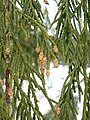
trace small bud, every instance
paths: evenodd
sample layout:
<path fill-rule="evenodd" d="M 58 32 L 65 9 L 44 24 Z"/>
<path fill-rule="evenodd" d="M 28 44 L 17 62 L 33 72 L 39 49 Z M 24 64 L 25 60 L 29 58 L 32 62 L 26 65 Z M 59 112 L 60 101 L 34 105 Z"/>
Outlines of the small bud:
<path fill-rule="evenodd" d="M 56 116 L 58 117 L 60 114 L 60 109 L 57 105 L 56 107 Z"/>
<path fill-rule="evenodd" d="M 47 58 L 45 56 L 42 61 L 44 66 L 45 64 L 46 66 L 47 60 Z"/>
<path fill-rule="evenodd" d="M 46 70 L 46 76 L 49 77 L 50 75 L 50 71 L 48 70 Z"/>
<path fill-rule="evenodd" d="M 35 53 L 39 53 L 40 51 L 40 47 L 36 47 L 35 51 L 37 52 Z"/>
<path fill-rule="evenodd" d="M 8 94 L 9 96 L 13 96 L 13 92 L 12 88 L 9 88 L 8 90 Z"/>
<path fill-rule="evenodd" d="M 39 60 L 43 60 L 44 55 L 43 52 L 40 52 L 39 56 Z"/>
<path fill-rule="evenodd" d="M 37 64 L 40 65 L 40 61 L 38 57 L 37 62 Z"/>
<path fill-rule="evenodd" d="M 0 80 L 0 86 L 3 86 L 4 84 L 4 82 L 1 78 Z"/>
<path fill-rule="evenodd" d="M 6 48 L 6 54 L 9 55 L 10 53 L 10 48 Z"/>
<path fill-rule="evenodd" d="M 49 5 L 49 4 L 48 0 L 44 0 L 44 3 L 48 5 Z"/>
<path fill-rule="evenodd" d="M 45 72 L 45 67 L 43 66 L 39 68 L 41 69 L 40 70 L 43 75 Z"/>
<path fill-rule="evenodd" d="M 59 52 L 58 51 L 58 50 L 57 46 L 53 46 L 55 47 L 53 48 L 55 53 Z"/>

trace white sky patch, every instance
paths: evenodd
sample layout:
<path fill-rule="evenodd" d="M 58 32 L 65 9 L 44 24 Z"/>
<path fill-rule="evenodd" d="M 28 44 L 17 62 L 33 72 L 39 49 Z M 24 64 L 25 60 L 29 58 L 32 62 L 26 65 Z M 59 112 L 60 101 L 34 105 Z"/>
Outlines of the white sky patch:
<path fill-rule="evenodd" d="M 21 10 L 22 10 L 21 6 L 17 3 L 19 2 L 16 2 L 16 6 Z"/>
<path fill-rule="evenodd" d="M 39 0 L 40 3 L 42 7 L 42 10 L 46 9 L 44 8 L 46 7 L 49 13 L 49 17 L 51 22 L 52 22 L 57 11 L 57 9 L 58 9 L 56 4 L 54 0 L 48 0 L 49 4 L 50 5 L 45 4 L 44 1 L 45 0 Z"/>
<path fill-rule="evenodd" d="M 53 0 L 48 0 L 49 4 L 50 5 L 45 4 L 44 1 L 45 0 L 39 0 L 40 3 L 42 8 L 42 11 L 44 11 L 45 7 L 46 7 L 48 11 L 48 15 L 51 23 L 52 23 L 57 12 L 58 8 L 56 2 Z M 52 35 L 53 34 L 54 36 L 55 32 L 56 24 L 57 23 L 53 24 L 52 28 L 49 30 L 48 31 L 49 35 Z M 48 27 L 50 26 L 49 24 Z"/>

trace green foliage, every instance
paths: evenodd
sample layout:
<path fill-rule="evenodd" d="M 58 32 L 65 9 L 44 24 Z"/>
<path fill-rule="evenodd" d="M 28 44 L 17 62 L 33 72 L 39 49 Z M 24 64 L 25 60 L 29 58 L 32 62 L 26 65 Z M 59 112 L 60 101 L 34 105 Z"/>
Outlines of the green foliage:
<path fill-rule="evenodd" d="M 65 119 L 65 120 L 72 119 L 72 118 L 76 120 L 77 119 L 75 113 L 77 114 L 77 100 L 78 98 L 74 97 L 73 96 L 71 97 L 70 95 L 72 95 L 70 93 L 68 94 L 67 92 L 66 95 L 68 95 L 68 98 L 64 96 L 65 101 L 62 101 L 61 105 L 62 104 L 62 106 L 60 110 L 61 113 L 60 115 L 60 118 L 58 116 L 56 117 L 54 116 L 53 111 L 51 110 L 47 114 L 45 114 L 45 118 L 46 120 L 58 120 L 61 119 L 62 120 L 62 119 Z M 72 108 L 75 107 L 76 108 L 76 111 L 73 111 L 73 109 Z M 66 114 L 63 115 L 64 112 L 66 112 Z M 72 102 L 72 100 L 74 101 Z M 66 99 L 68 99 L 66 100 Z M 73 97 L 73 98 L 72 97 Z M 74 99 L 73 99 L 74 98 Z M 68 102 L 67 101 L 68 101 Z M 74 102 L 74 103 L 73 103 Z"/>
<path fill-rule="evenodd" d="M 68 63 L 69 65 L 69 74 L 66 79 L 64 83 L 59 101 L 59 107 L 61 108 L 60 119 L 64 120 L 65 119 L 71 120 L 72 118 L 70 114 L 72 113 L 74 119 L 76 120 L 77 118 L 77 114 L 75 106 L 73 99 L 73 93 L 76 92 L 76 83 L 78 86 L 79 101 L 81 101 L 81 94 L 83 94 L 83 91 L 80 84 L 80 75 L 82 74 L 84 78 L 85 87 L 84 96 L 83 112 L 82 119 L 83 120 L 89 119 L 90 118 L 86 117 L 86 108 L 87 110 L 86 103 L 87 99 L 88 101 L 87 93 L 88 91 L 87 86 L 88 82 L 87 84 L 88 77 L 86 72 L 88 60 L 88 55 L 87 53 L 89 52 L 88 49 L 89 44 L 88 33 L 87 25 L 89 25 L 89 21 L 86 20 L 90 18 L 86 15 L 88 14 L 89 16 L 89 3 L 90 1 L 84 0 L 80 1 L 74 0 L 71 1 L 67 0 L 60 0 L 60 2 L 58 4 L 58 10 L 53 22 L 51 25 L 52 26 L 56 21 L 57 23 L 56 30 L 56 34 L 58 42 L 60 41 L 62 45 L 62 50 L 63 56 L 62 61 L 64 61 L 64 63 Z M 83 17 L 83 19 L 85 20 L 81 21 Z M 84 16 L 81 14 L 84 13 Z M 71 101 L 70 103 L 69 105 L 69 101 Z M 84 23 L 84 24 L 82 23 L 83 21 Z M 88 112 L 89 114 L 89 111 Z"/>
<path fill-rule="evenodd" d="M 6 118 L 6 104 L 5 100 L 6 102 L 4 91 L 2 87 L 0 85 L 0 119 L 3 120 L 1 119 L 5 120 Z"/>

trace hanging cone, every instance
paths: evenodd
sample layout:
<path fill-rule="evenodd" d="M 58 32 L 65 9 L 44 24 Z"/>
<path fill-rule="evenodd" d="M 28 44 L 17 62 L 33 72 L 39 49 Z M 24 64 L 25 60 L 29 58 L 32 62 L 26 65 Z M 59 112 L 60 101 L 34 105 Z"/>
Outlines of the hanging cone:
<path fill-rule="evenodd" d="M 44 3 L 48 5 L 49 5 L 49 4 L 48 0 L 44 0 Z"/>

